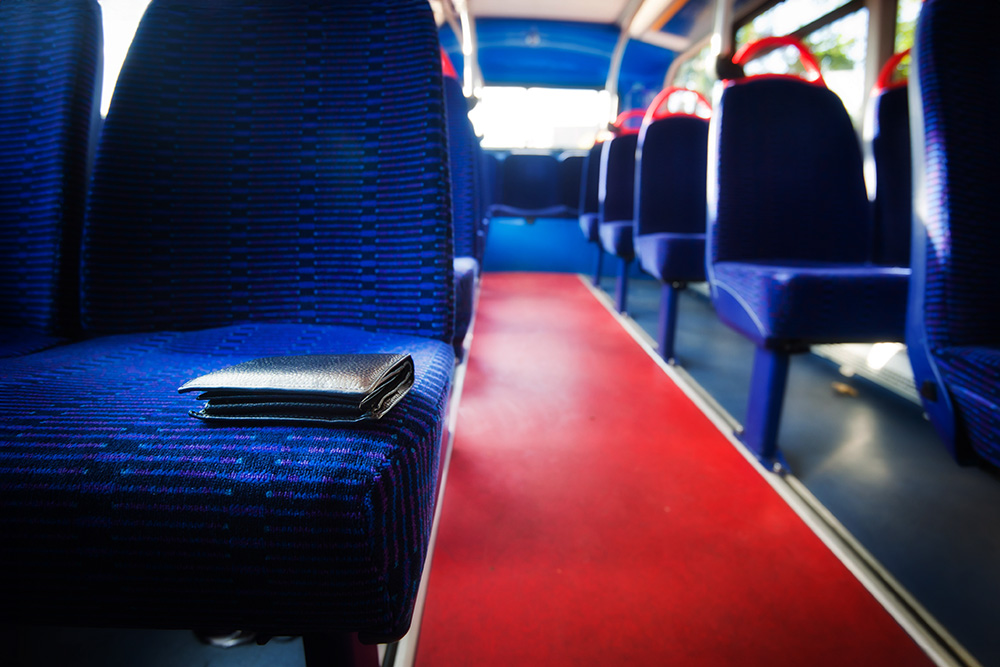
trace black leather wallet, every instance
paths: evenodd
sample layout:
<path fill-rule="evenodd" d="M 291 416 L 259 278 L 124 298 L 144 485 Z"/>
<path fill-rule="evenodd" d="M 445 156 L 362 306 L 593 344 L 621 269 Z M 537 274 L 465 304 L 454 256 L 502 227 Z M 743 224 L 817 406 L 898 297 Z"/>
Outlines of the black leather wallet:
<path fill-rule="evenodd" d="M 200 391 L 198 399 L 208 401 L 200 410 L 189 411 L 192 416 L 209 421 L 266 421 L 324 423 L 354 422 L 381 418 L 407 394 L 414 381 L 414 364 L 409 354 L 353 354 L 349 355 L 309 355 L 260 358 L 218 370 L 191 380 L 177 390 L 182 393 Z"/>

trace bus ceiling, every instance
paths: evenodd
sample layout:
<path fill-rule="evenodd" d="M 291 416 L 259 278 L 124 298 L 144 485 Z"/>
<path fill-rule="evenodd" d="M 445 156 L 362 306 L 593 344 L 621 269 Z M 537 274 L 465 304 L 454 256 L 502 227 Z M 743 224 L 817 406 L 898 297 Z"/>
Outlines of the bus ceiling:
<path fill-rule="evenodd" d="M 619 89 L 634 85 L 662 85 L 671 61 L 711 35 L 715 20 L 715 0 L 431 0 L 446 49 L 462 73 L 466 95 L 472 97 L 485 85 L 605 88 L 615 96 Z M 760 0 L 735 0 L 738 6 L 760 4 Z"/>
<path fill-rule="evenodd" d="M 479 99 L 483 85 L 607 89 L 615 102 L 622 96 L 621 109 L 640 105 L 642 100 L 629 98 L 630 91 L 639 90 L 647 97 L 671 82 L 680 65 L 701 51 L 713 36 L 713 53 L 733 53 L 735 28 L 785 0 L 564 0 L 431 0 L 441 31 L 442 42 L 462 76 L 466 97 Z M 873 30 L 868 34 L 872 83 L 882 62 L 893 52 L 890 38 L 898 0 L 844 0 L 844 5 L 863 5 L 871 12 Z"/>

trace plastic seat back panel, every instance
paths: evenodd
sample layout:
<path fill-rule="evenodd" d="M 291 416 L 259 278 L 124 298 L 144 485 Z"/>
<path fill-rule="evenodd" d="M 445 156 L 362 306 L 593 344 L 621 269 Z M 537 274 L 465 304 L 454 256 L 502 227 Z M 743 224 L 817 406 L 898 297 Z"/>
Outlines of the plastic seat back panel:
<path fill-rule="evenodd" d="M 842 103 L 833 92 L 819 86 L 792 79 L 751 79 L 728 86 L 714 116 L 716 155 L 710 174 L 709 205 L 711 230 L 709 252 L 711 261 L 778 260 L 790 259 L 835 262 L 864 262 L 868 260 L 871 225 L 859 143 Z"/>
<path fill-rule="evenodd" d="M 636 234 L 641 235 L 659 232 L 705 234 L 705 228 L 708 121 L 700 118 L 688 116 L 674 116 L 652 122 L 640 132 L 637 148 L 637 173 L 635 206 Z"/>
<path fill-rule="evenodd" d="M 873 260 L 877 263 L 898 266 L 909 266 L 912 222 L 912 170 L 910 132 L 907 88 L 905 86 L 884 91 L 875 102 L 875 125 L 872 146 L 876 170 L 876 181 Z"/>

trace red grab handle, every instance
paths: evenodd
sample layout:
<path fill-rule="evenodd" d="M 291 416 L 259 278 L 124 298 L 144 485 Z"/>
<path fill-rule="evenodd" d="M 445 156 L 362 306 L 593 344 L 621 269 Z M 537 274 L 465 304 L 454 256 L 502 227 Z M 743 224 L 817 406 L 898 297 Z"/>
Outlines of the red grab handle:
<path fill-rule="evenodd" d="M 620 113 L 612 125 L 615 129 L 617 135 L 638 134 L 640 127 L 627 127 L 627 122 L 636 118 L 642 119 L 647 111 L 641 109 L 634 109 Z"/>
<path fill-rule="evenodd" d="M 775 36 L 763 38 L 740 48 L 733 57 L 734 64 L 742 66 L 762 53 L 767 51 L 786 46 L 792 46 L 798 50 L 800 59 L 806 71 L 812 78 L 806 80 L 819 85 L 826 85 L 821 73 L 821 68 L 815 57 L 799 39 L 791 36 Z"/>
<path fill-rule="evenodd" d="M 459 79 L 458 75 L 450 58 L 444 48 L 442 46 L 440 50 L 442 65 L 442 74 L 447 78 Z"/>
<path fill-rule="evenodd" d="M 873 89 L 873 94 L 878 94 L 890 89 L 899 88 L 907 85 L 907 77 L 894 82 L 892 80 L 894 74 L 899 65 L 910 53 L 910 48 L 893 55 L 886 63 L 881 70 Z"/>
<path fill-rule="evenodd" d="M 673 113 L 666 110 L 661 111 L 668 99 L 675 94 L 680 93 L 689 93 L 695 95 L 698 102 L 704 105 L 711 115 L 712 108 L 710 102 L 699 92 L 695 90 L 681 87 L 674 87 L 673 86 L 665 89 L 656 95 L 650 104 L 645 113 L 643 120 L 644 124 L 672 115 L 689 115 L 691 114 Z"/>

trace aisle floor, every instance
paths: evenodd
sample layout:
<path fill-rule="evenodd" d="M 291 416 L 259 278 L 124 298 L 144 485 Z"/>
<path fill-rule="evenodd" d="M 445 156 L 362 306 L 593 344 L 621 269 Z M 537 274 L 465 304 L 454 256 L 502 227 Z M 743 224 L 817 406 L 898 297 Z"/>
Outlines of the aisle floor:
<path fill-rule="evenodd" d="M 858 376 L 848 377 L 834 364 L 816 355 L 793 356 L 779 442 L 793 473 L 916 599 L 983 665 L 1000 665 L 1000 635 L 995 630 L 1000 611 L 1000 476 L 994 469 L 959 466 L 951 459 L 918 404 Z M 743 421 L 749 388 L 753 346 L 720 322 L 705 295 L 689 290 L 682 293 L 676 346 L 679 365 L 737 421 Z M 655 340 L 659 300 L 659 283 L 649 278 L 630 282 L 630 316 Z M 601 285 L 606 294 L 614 294 L 614 279 L 604 278 Z M 835 390 L 834 383 L 845 384 L 858 392 L 856 396 Z"/>

